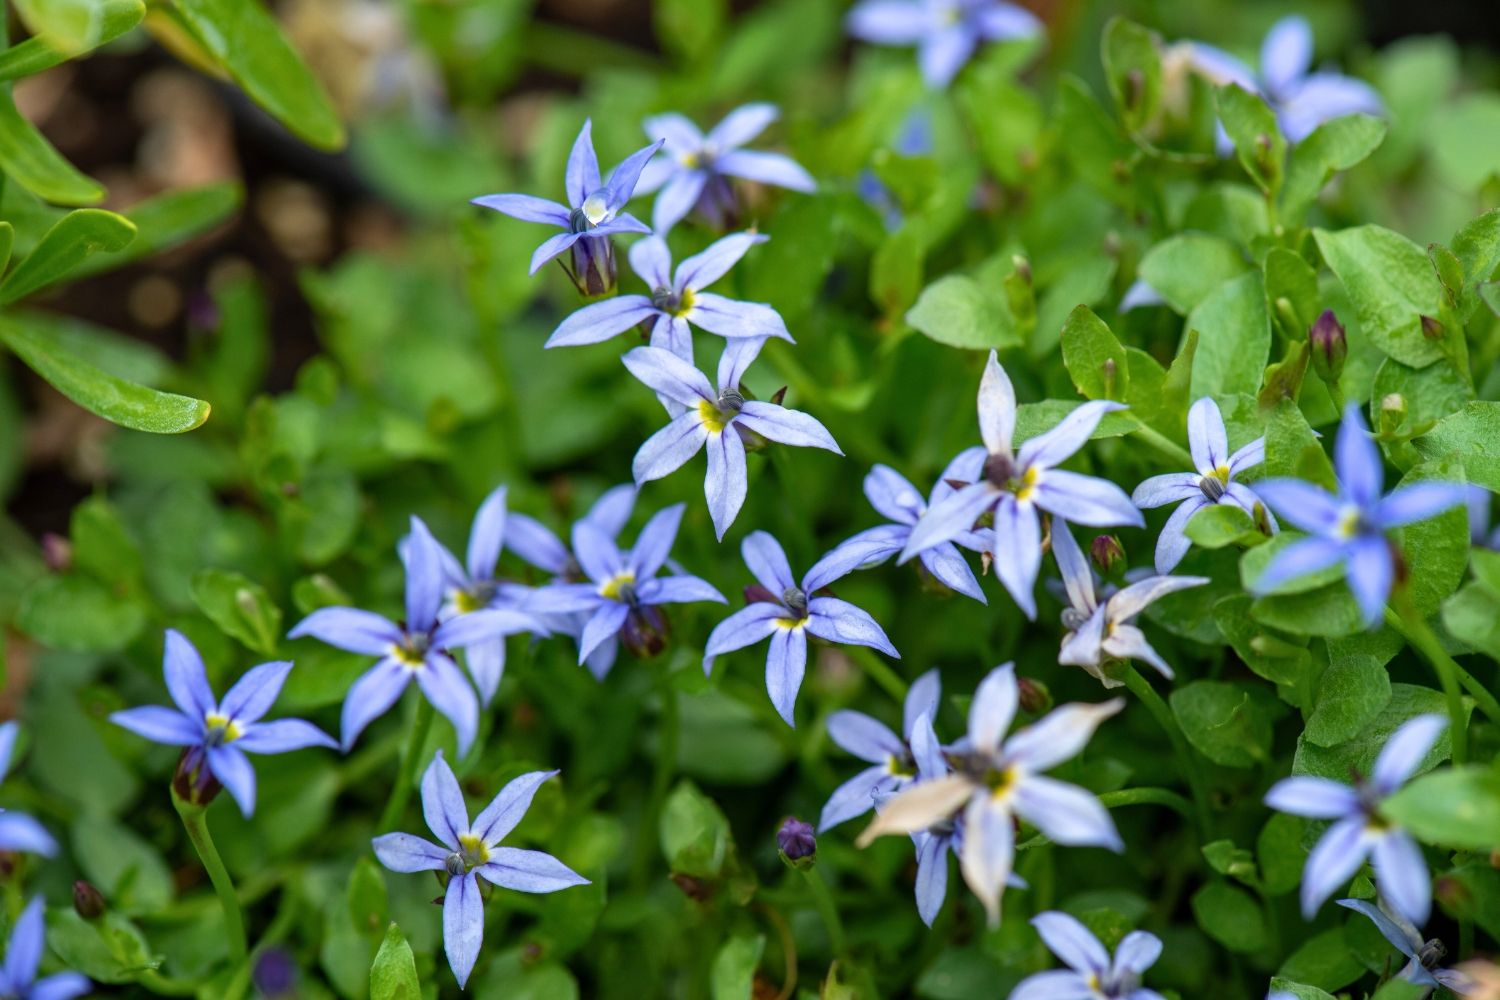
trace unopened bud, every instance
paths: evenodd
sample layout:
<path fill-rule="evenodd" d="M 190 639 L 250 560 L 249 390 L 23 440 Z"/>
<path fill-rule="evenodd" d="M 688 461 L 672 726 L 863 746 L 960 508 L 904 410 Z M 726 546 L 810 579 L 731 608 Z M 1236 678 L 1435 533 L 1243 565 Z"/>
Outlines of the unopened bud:
<path fill-rule="evenodd" d="M 564 266 L 579 292 L 586 297 L 593 298 L 609 294 L 614 291 L 617 283 L 617 267 L 614 247 L 610 237 L 585 237 L 575 241 L 570 250 L 571 268 Z"/>
<path fill-rule="evenodd" d="M 1123 92 L 1125 106 L 1129 109 L 1134 110 L 1139 106 L 1143 96 L 1145 87 L 1145 79 L 1144 72 L 1138 68 L 1132 68 L 1125 74 Z"/>
<path fill-rule="evenodd" d="M 813 826 L 793 816 L 786 818 L 776 835 L 777 845 L 782 858 L 789 865 L 801 869 L 811 868 L 817 849 L 815 833 Z"/>
<path fill-rule="evenodd" d="M 1425 315 L 1421 315 L 1421 327 L 1424 337 L 1431 340 L 1439 340 L 1443 338 L 1445 331 L 1443 324 L 1433 317 Z"/>
<path fill-rule="evenodd" d="M 93 920 L 102 916 L 106 909 L 106 901 L 98 889 L 89 882 L 82 880 L 76 880 L 73 886 L 73 897 L 74 907 L 77 913 L 86 920 Z"/>
<path fill-rule="evenodd" d="M 1382 434 L 1392 434 L 1399 428 L 1406 418 L 1408 411 L 1407 401 L 1401 393 L 1390 393 L 1381 398 L 1379 421 L 1379 429 Z"/>
<path fill-rule="evenodd" d="M 770 404 L 778 406 L 782 405 L 784 399 L 787 392 L 787 386 L 783 384 L 770 398 Z"/>
<path fill-rule="evenodd" d="M 252 977 L 255 987 L 260 994 L 272 999 L 291 996 L 297 988 L 298 970 L 294 959 L 286 950 L 274 945 L 263 950 L 256 958 Z"/>
<path fill-rule="evenodd" d="M 1325 383 L 1335 384 L 1342 373 L 1348 353 L 1348 347 L 1345 327 L 1340 323 L 1332 310 L 1325 310 L 1309 330 L 1308 339 L 1313 368 Z"/>
<path fill-rule="evenodd" d="M 1021 277 L 1027 284 L 1032 284 L 1034 279 L 1032 268 L 1028 259 L 1021 255 L 1013 255 L 1012 261 L 1014 273 Z"/>
<path fill-rule="evenodd" d="M 1053 703 L 1049 688 L 1042 682 L 1028 677 L 1020 677 L 1018 681 L 1018 701 L 1021 708 L 1029 714 L 1042 714 L 1049 710 Z"/>
<path fill-rule="evenodd" d="M 1106 534 L 1096 536 L 1090 544 L 1090 557 L 1097 570 L 1105 576 L 1114 574 L 1124 566 L 1126 559 L 1126 554 L 1122 544 L 1116 536 Z"/>
<path fill-rule="evenodd" d="M 209 769 L 203 747 L 186 748 L 180 757 L 172 779 L 172 787 L 178 797 L 184 801 L 200 807 L 207 807 L 222 790 L 222 786 Z"/>
<path fill-rule="evenodd" d="M 651 658 L 664 650 L 670 637 L 670 629 L 666 619 L 657 606 L 638 604 L 632 607 L 618 634 L 621 642 L 637 658 Z"/>
<path fill-rule="evenodd" d="M 1103 394 L 1105 398 L 1114 398 L 1116 393 L 1118 366 L 1113 358 L 1106 358 L 1100 366 L 1103 384 Z"/>
<path fill-rule="evenodd" d="M 73 559 L 73 551 L 71 543 L 67 538 L 52 532 L 43 533 L 41 541 L 41 549 L 44 560 L 49 569 L 55 572 L 64 572 L 71 567 Z"/>

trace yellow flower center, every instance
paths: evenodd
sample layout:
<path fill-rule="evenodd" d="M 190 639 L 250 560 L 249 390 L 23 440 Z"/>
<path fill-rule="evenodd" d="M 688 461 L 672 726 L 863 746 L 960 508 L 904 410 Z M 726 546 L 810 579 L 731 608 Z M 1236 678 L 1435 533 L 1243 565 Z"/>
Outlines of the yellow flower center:
<path fill-rule="evenodd" d="M 633 588 L 636 577 L 632 571 L 627 570 L 619 573 L 602 584 L 599 589 L 599 595 L 609 600 L 622 601 L 626 588 Z"/>
<path fill-rule="evenodd" d="M 701 422 L 705 429 L 711 433 L 716 434 L 722 432 L 729 422 L 730 415 L 726 414 L 714 403 L 707 400 L 700 400 L 698 404 L 698 410 Z"/>
<path fill-rule="evenodd" d="M 205 716 L 205 742 L 211 745 L 221 745 L 230 743 L 241 737 L 242 731 L 238 724 L 228 717 L 220 713 L 212 713 Z"/>
<path fill-rule="evenodd" d="M 471 833 L 466 833 L 459 836 L 459 844 L 467 862 L 473 867 L 487 863 L 490 858 L 490 851 L 481 839 Z"/>
<path fill-rule="evenodd" d="M 809 620 L 807 616 L 804 616 L 799 619 L 784 618 L 780 617 L 772 619 L 772 623 L 773 627 L 788 631 L 794 631 L 803 628 Z"/>
<path fill-rule="evenodd" d="M 1028 467 L 1022 475 L 1014 491 L 1017 500 L 1025 501 L 1031 498 L 1041 478 L 1040 470 L 1035 467 Z"/>
<path fill-rule="evenodd" d="M 991 771 L 986 776 L 986 783 L 990 790 L 993 799 L 999 801 L 1009 796 L 1014 789 L 1019 773 L 1016 767 L 1012 766 L 999 771 Z"/>
<path fill-rule="evenodd" d="M 1357 534 L 1361 521 L 1360 510 L 1356 507 L 1351 505 L 1346 507 L 1341 513 L 1340 517 L 1335 527 L 1335 532 L 1339 538 L 1350 538 Z"/>

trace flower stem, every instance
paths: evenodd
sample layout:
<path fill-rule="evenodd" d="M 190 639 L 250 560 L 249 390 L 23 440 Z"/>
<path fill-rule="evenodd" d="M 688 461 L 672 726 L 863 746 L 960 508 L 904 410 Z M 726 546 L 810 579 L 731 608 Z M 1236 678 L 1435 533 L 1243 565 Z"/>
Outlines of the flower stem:
<path fill-rule="evenodd" d="M 1421 615 L 1404 594 L 1397 601 L 1401 609 L 1398 614 L 1386 608 L 1386 616 L 1398 633 L 1427 659 L 1434 669 L 1445 694 L 1449 719 L 1453 764 L 1461 765 L 1467 762 L 1467 715 L 1458 678 L 1462 670 L 1448 655 Z"/>
<path fill-rule="evenodd" d="M 843 647 L 851 659 L 858 663 L 871 678 L 890 696 L 898 702 L 904 702 L 908 687 L 906 683 L 886 662 L 882 660 L 870 649 L 864 646 L 850 645 Z"/>
<path fill-rule="evenodd" d="M 644 884 L 649 874 L 658 848 L 660 818 L 676 769 L 680 730 L 678 694 L 664 665 L 659 668 L 659 694 L 661 709 L 657 724 L 658 742 L 649 803 L 643 817 L 641 834 L 636 857 L 636 871 L 637 881 Z"/>
<path fill-rule="evenodd" d="M 206 824 L 204 807 L 185 800 L 173 789 L 170 794 L 188 835 L 208 874 L 222 906 L 231 960 L 236 967 L 246 963 L 248 948 L 244 917 L 233 881 L 222 861 Z"/>
<path fill-rule="evenodd" d="M 396 781 L 377 825 L 377 832 L 392 832 L 400 820 L 410 797 L 415 780 L 414 768 L 426 742 L 435 714 L 434 708 L 425 697 L 419 697 L 407 744 L 398 763 Z"/>
<path fill-rule="evenodd" d="M 1195 814 L 1201 840 L 1206 844 L 1210 839 L 1211 824 L 1206 783 L 1195 752 L 1190 746 L 1169 707 L 1146 678 L 1142 676 L 1132 664 L 1127 664 L 1124 675 L 1126 685 L 1156 718 L 1171 743 L 1192 793 Z"/>
<path fill-rule="evenodd" d="M 1185 819 L 1196 821 L 1194 804 L 1182 796 L 1168 789 L 1152 787 L 1140 787 L 1123 789 L 1102 793 L 1098 797 L 1101 804 L 1108 808 L 1113 808 L 1140 804 L 1159 805 L 1172 809 Z"/>
<path fill-rule="evenodd" d="M 1143 424 L 1132 430 L 1131 434 L 1151 446 L 1164 455 L 1180 463 L 1186 468 L 1195 468 L 1195 464 L 1189 451 L 1149 426 Z"/>
<path fill-rule="evenodd" d="M 812 893 L 813 900 L 827 931 L 835 956 L 842 955 L 845 949 L 845 942 L 843 926 L 830 889 L 815 864 L 801 871 Z"/>

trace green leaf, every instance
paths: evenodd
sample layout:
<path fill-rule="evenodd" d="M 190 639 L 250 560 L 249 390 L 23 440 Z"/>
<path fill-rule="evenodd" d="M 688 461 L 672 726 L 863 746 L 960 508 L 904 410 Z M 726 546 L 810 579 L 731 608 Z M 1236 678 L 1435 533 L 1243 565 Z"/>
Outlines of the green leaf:
<path fill-rule="evenodd" d="M 1387 357 L 1376 372 L 1371 392 L 1369 417 L 1373 426 L 1380 426 L 1382 400 L 1389 394 L 1400 394 L 1407 404 L 1405 417 L 1393 430 L 1396 434 L 1409 436 L 1418 430 L 1425 428 L 1460 410 L 1474 398 L 1474 389 L 1467 376 L 1445 358 L 1423 368 L 1413 368 Z"/>
<path fill-rule="evenodd" d="M 15 8 L 32 35 L 42 38 L 50 46 L 71 59 L 98 45 L 105 29 L 104 21 L 105 9 L 98 0 L 15 0 Z M 136 21 L 145 15 L 143 11 Z"/>
<path fill-rule="evenodd" d="M 1500 403 L 1489 401 L 1475 401 L 1443 419 L 1428 433 L 1414 440 L 1418 452 L 1428 459 L 1451 458 L 1460 462 L 1469 481 L 1492 491 L 1500 491 Z"/>
<path fill-rule="evenodd" d="M 666 800 L 660 826 L 661 847 L 672 872 L 700 878 L 714 878 L 720 874 L 732 849 L 731 836 L 727 819 L 717 805 L 690 782 L 684 781 L 678 784 Z"/>
<path fill-rule="evenodd" d="M 1335 654 L 1337 640 L 1329 640 L 1330 664 L 1321 676 L 1313 710 L 1306 723 L 1303 737 L 1320 747 L 1332 747 L 1352 739 L 1382 711 L 1391 698 L 1391 683 L 1383 662 L 1376 656 L 1367 653 Z"/>
<path fill-rule="evenodd" d="M 142 970 L 156 968 L 161 960 L 152 956 L 150 947 L 138 928 L 123 915 L 109 910 L 97 921 L 87 921 L 71 908 L 50 907 L 45 945 L 62 959 L 68 969 L 75 970 L 100 983 L 123 984 L 135 981 Z"/>
<path fill-rule="evenodd" d="M 1419 1000 L 1430 993 L 1429 988 L 1400 978 L 1392 978 L 1383 983 L 1372 996 L 1370 1000 Z"/>
<path fill-rule="evenodd" d="M 34 34 L 31 38 L 0 52 L 0 81 L 6 81 L 33 74 L 49 69 L 79 54 L 82 50 L 68 52 L 58 47 L 53 40 L 42 34 Z M 93 48 L 104 44 L 132 29 L 144 19 L 146 10 L 143 0 L 97 0 L 97 29 L 86 47 Z"/>
<path fill-rule="evenodd" d="M 1496 659 L 1500 659 L 1500 593 L 1478 582 L 1471 582 L 1445 601 L 1442 612 L 1443 625 L 1455 639 Z"/>
<path fill-rule="evenodd" d="M 1423 250 L 1404 236 L 1379 226 L 1367 225 L 1334 232 L 1317 228 L 1313 233 L 1322 255 L 1355 304 L 1361 331 L 1384 353 L 1411 367 L 1421 368 L 1444 356 L 1441 343 L 1423 336 L 1421 317 L 1437 317 L 1442 308 L 1443 288 Z"/>
<path fill-rule="evenodd" d="M 349 879 L 346 895 L 350 919 L 356 931 L 362 934 L 376 935 L 387 922 L 388 904 L 386 884 L 380 866 L 370 856 L 362 856 L 356 862 Z"/>
<path fill-rule="evenodd" d="M 1271 307 L 1271 315 L 1281 328 L 1284 336 L 1292 340 L 1305 340 L 1309 330 L 1320 314 L 1322 306 L 1316 271 L 1300 256 L 1282 247 L 1274 247 L 1268 251 L 1263 264 L 1264 279 L 1267 299 Z"/>
<path fill-rule="evenodd" d="M 1217 601 L 1213 607 L 1214 623 L 1248 667 L 1258 675 L 1279 685 L 1295 686 L 1304 671 L 1312 669 L 1309 652 L 1305 647 L 1260 626 L 1248 615 L 1254 598 L 1247 594 L 1235 593 Z"/>
<path fill-rule="evenodd" d="M 81 652 L 115 652 L 128 646 L 142 631 L 146 623 L 145 612 L 139 603 L 117 595 L 104 585 L 88 576 L 74 573 L 40 578 L 25 590 L 14 623 L 22 631 L 43 644 L 56 649 Z"/>
<path fill-rule="evenodd" d="M 1435 614 L 1444 600 L 1457 590 L 1464 576 L 1468 560 L 1470 537 L 1466 506 L 1461 503 L 1442 513 L 1408 525 L 1399 530 L 1396 540 L 1407 562 L 1413 603 L 1424 616 Z M 1397 486 L 1402 487 L 1422 482 L 1456 482 L 1464 479 L 1458 460 L 1446 459 L 1413 467 Z"/>
<path fill-rule="evenodd" d="M 1473 192 L 1500 173 L 1500 96 L 1487 90 L 1463 95 L 1438 105 L 1427 123 L 1428 133 L 1427 148 L 1437 171 L 1447 183 L 1462 192 Z"/>
<path fill-rule="evenodd" d="M 1302 846 L 1306 823 L 1301 817 L 1277 812 L 1269 818 L 1258 836 L 1256 850 L 1265 891 L 1273 896 L 1291 892 L 1300 885 L 1303 868 L 1308 851 Z"/>
<path fill-rule="evenodd" d="M 263 587 L 239 573 L 214 569 L 204 569 L 195 574 L 192 581 L 193 600 L 207 617 L 224 632 L 254 651 L 270 657 L 274 653 L 281 633 L 282 613 Z"/>
<path fill-rule="evenodd" d="M 1232 951 L 1243 953 L 1259 951 L 1267 945 L 1268 941 L 1263 911 L 1254 898 L 1245 890 L 1223 881 L 1215 881 L 1202 886 L 1191 898 L 1192 910 L 1199 926 L 1212 938 Z"/>
<path fill-rule="evenodd" d="M 1339 990 L 1365 974 L 1366 970 L 1352 950 L 1342 927 L 1335 927 L 1307 938 L 1282 964 L 1278 975 L 1294 982 L 1304 983 L 1326 990 Z"/>
<path fill-rule="evenodd" d="M 1086 306 L 1080 304 L 1069 316 L 1062 330 L 1061 346 L 1064 363 L 1078 391 L 1090 400 L 1110 399 L 1120 401 L 1127 399 L 1129 392 L 1129 363 L 1124 348 L 1105 323 Z"/>
<path fill-rule="evenodd" d="M 159 850 L 130 828 L 107 817 L 86 814 L 73 821 L 70 833 L 70 842 L 82 873 L 104 896 L 110 908 L 129 914 L 148 914 L 158 912 L 171 903 L 174 892 L 171 869 Z"/>
<path fill-rule="evenodd" d="M 0 87 L 0 170 L 10 179 L 45 201 L 61 205 L 90 205 L 101 201 L 106 193 L 103 187 L 74 168 L 29 121 L 21 115 L 7 89 Z"/>
<path fill-rule="evenodd" d="M 391 922 L 371 965 L 369 990 L 371 1000 L 421 1000 L 422 995 L 412 950 L 398 924 Z"/>
<path fill-rule="evenodd" d="M 174 0 L 175 6 L 201 45 L 218 59 L 253 100 L 305 141 L 319 149 L 335 150 L 343 146 L 346 134 L 323 88 L 283 34 L 276 21 L 259 0 Z"/>
<path fill-rule="evenodd" d="M 1260 189 L 1274 197 L 1281 185 L 1286 154 L 1286 141 L 1279 129 L 1275 115 L 1261 97 L 1232 83 L 1216 89 L 1216 103 L 1219 119 L 1235 146 L 1240 163 Z"/>
<path fill-rule="evenodd" d="M 140 549 L 128 531 L 119 513 L 103 496 L 96 495 L 85 499 L 73 511 L 70 523 L 70 536 L 73 547 L 73 568 L 89 573 L 107 583 L 127 588 L 140 578 L 143 566 Z"/>
<path fill-rule="evenodd" d="M 712 60 L 720 46 L 728 13 L 726 0 L 661 0 L 652 5 L 655 33 L 663 48 L 685 62 L 693 64 Z"/>
<path fill-rule="evenodd" d="M 1264 691 L 1243 685 L 1216 681 L 1195 681 L 1174 690 L 1169 699 L 1172 710 L 1190 743 L 1213 762 L 1229 767 L 1248 768 L 1268 760 L 1271 742 L 1271 714 L 1264 700 Z"/>
<path fill-rule="evenodd" d="M 1402 683 L 1392 683 L 1390 700 L 1382 711 L 1353 738 L 1335 747 L 1322 748 L 1299 736 L 1292 770 L 1292 774 L 1310 774 L 1347 782 L 1352 771 L 1366 775 L 1371 773 L 1376 758 L 1396 729 L 1415 715 L 1446 712 L 1446 702 L 1442 693 L 1433 689 Z M 1444 730 L 1417 769 L 1418 773 L 1431 769 L 1451 754 L 1451 736 Z"/>
<path fill-rule="evenodd" d="M 1193 397 L 1239 393 L 1255 395 L 1259 392 L 1271 345 L 1271 331 L 1261 273 L 1251 271 L 1225 283 L 1201 302 L 1187 317 L 1187 328 L 1199 332 L 1199 342 L 1193 364 L 1191 385 Z"/>
<path fill-rule="evenodd" d="M 1240 506 L 1224 503 L 1204 507 L 1190 518 L 1186 527 L 1186 535 L 1197 546 L 1208 549 L 1217 549 L 1235 545 L 1255 544 L 1266 539 L 1256 528 L 1249 515 Z"/>
<path fill-rule="evenodd" d="M 153 433 L 180 433 L 199 427 L 209 417 L 210 405 L 204 401 L 152 389 L 109 375 L 66 350 L 44 329 L 28 325 L 19 317 L 13 315 L 0 318 L 0 340 L 24 362 L 66 396 L 89 411 L 123 426 Z"/>
<path fill-rule="evenodd" d="M 105 272 L 178 245 L 218 225 L 239 210 L 242 199 L 242 187 L 236 182 L 226 182 L 170 191 L 137 203 L 125 211 L 125 216 L 136 228 L 136 238 L 121 250 L 106 257 L 92 257 L 74 268 L 71 273 L 75 278 Z"/>
<path fill-rule="evenodd" d="M 1245 272 L 1249 266 L 1241 250 L 1230 241 L 1222 237 L 1200 232 L 1187 232 L 1174 235 L 1152 246 L 1142 258 L 1138 270 L 1140 276 L 1178 313 L 1186 315 L 1227 282 Z"/>
<path fill-rule="evenodd" d="M 135 238 L 136 228 L 128 219 L 111 212 L 95 209 L 81 209 L 64 216 L 45 234 L 34 250 L 0 281 L 0 304 L 11 304 L 20 298 L 66 277 L 89 257 L 97 252 L 116 252 L 124 248 Z"/>
<path fill-rule="evenodd" d="M 1079 405 L 1075 400 L 1048 400 L 1035 403 L 1021 404 L 1018 408 L 1013 445 L 1018 447 L 1027 440 L 1056 426 Z M 1093 440 L 1123 436 L 1130 433 L 1139 426 L 1139 422 L 1130 411 L 1117 411 L 1105 415 L 1089 438 Z"/>
<path fill-rule="evenodd" d="M 1316 987 L 1294 982 L 1278 976 L 1273 978 L 1270 985 L 1270 990 L 1274 993 L 1280 992 L 1289 994 L 1299 1000 L 1337 1000 L 1332 994 Z"/>
<path fill-rule="evenodd" d="M 1282 195 L 1282 221 L 1286 226 L 1299 224 L 1322 189 L 1336 172 L 1350 169 L 1368 157 L 1383 141 L 1387 131 L 1385 121 L 1367 114 L 1351 114 L 1323 122 L 1292 149 L 1288 162 L 1285 186 Z"/>
<path fill-rule="evenodd" d="M 906 316 L 908 324 L 931 339 L 950 346 L 975 349 L 1019 347 L 1023 341 L 1008 312 L 996 296 L 986 293 L 972 277 L 952 273 L 927 286 Z"/>
<path fill-rule="evenodd" d="M 1108 86 L 1122 120 L 1131 132 L 1138 132 L 1155 117 L 1160 107 L 1163 87 L 1161 59 L 1154 34 L 1137 24 L 1119 16 L 1111 19 L 1105 27 L 1102 40 L 1102 59 Z"/>
<path fill-rule="evenodd" d="M 1290 400 L 1279 404 L 1272 412 L 1266 428 L 1266 451 L 1265 474 L 1269 477 L 1285 477 L 1304 478 L 1330 491 L 1336 489 L 1336 480 L 1332 466 L 1301 410 Z"/>
<path fill-rule="evenodd" d="M 720 948 L 714 959 L 710 975 L 712 1000 L 751 1000 L 753 992 L 755 975 L 765 944 L 765 935 L 738 934 L 729 938 Z"/>
<path fill-rule="evenodd" d="M 1464 280 L 1459 299 L 1459 317 L 1464 320 L 1469 319 L 1479 304 L 1478 287 L 1493 277 L 1500 264 L 1500 209 L 1493 209 L 1468 223 L 1455 234 L 1451 249 L 1463 268 Z"/>
<path fill-rule="evenodd" d="M 1470 765 L 1431 772 L 1413 781 L 1381 804 L 1382 814 L 1404 827 L 1422 841 L 1446 847 L 1487 852 L 1500 847 L 1500 773 L 1487 766 Z"/>

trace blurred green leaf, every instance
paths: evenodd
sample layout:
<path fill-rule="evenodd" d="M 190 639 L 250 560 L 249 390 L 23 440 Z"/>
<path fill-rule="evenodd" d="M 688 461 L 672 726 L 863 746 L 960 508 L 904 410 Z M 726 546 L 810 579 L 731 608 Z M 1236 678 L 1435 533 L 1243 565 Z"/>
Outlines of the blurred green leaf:
<path fill-rule="evenodd" d="M 1021 346 L 1020 333 L 1015 330 L 1008 311 L 996 297 L 984 291 L 976 280 L 964 275 L 953 274 L 944 276 L 926 287 L 905 317 L 908 324 L 931 339 L 948 346 L 975 349 L 1000 348 Z"/>
<path fill-rule="evenodd" d="M 1442 287 L 1425 253 L 1406 237 L 1374 224 L 1337 231 L 1313 230 L 1319 250 L 1356 305 L 1360 328 L 1384 353 L 1405 364 L 1419 368 L 1438 360 L 1443 354 L 1441 343 L 1423 336 L 1422 316 L 1436 318 L 1442 308 Z"/>
<path fill-rule="evenodd" d="M 1463 850 L 1489 851 L 1500 848 L 1500 775 L 1488 766 L 1472 765 L 1431 772 L 1415 780 L 1381 803 L 1381 813 L 1425 842 Z"/>
<path fill-rule="evenodd" d="M 1261 97 L 1232 82 L 1216 90 L 1216 104 L 1220 121 L 1235 146 L 1239 161 L 1251 178 L 1268 196 L 1275 197 L 1282 183 L 1287 143 L 1281 133 L 1274 114 Z"/>
<path fill-rule="evenodd" d="M 96 0 L 91 6 L 95 12 L 93 30 L 76 39 L 80 47 L 73 49 L 66 48 L 67 39 L 53 38 L 46 32 L 34 32 L 33 36 L 0 52 L 0 82 L 41 72 L 76 56 L 86 49 L 100 46 L 128 32 L 143 20 L 146 10 L 143 0 Z M 23 15 L 47 6 L 46 0 L 31 0 L 17 5 Z"/>
<path fill-rule="evenodd" d="M 192 587 L 194 600 L 206 616 L 223 631 L 254 651 L 267 656 L 274 655 L 281 633 L 282 613 L 263 587 L 239 573 L 215 569 L 204 569 L 193 576 Z"/>
<path fill-rule="evenodd" d="M 714 1000 L 752 1000 L 754 988 L 755 973 L 765 946 L 765 935 L 738 934 L 728 938 L 719 949 L 714 959 L 711 974 L 711 995 Z"/>
<path fill-rule="evenodd" d="M 1186 315 L 1226 283 L 1248 269 L 1243 252 L 1226 239 L 1208 234 L 1188 232 L 1171 236 L 1153 246 L 1142 259 L 1139 266 L 1140 276 L 1178 312 Z"/>
<path fill-rule="evenodd" d="M 1263 701 L 1264 691 L 1243 685 L 1216 681 L 1196 681 L 1175 689 L 1169 699 L 1172 710 L 1190 743 L 1212 761 L 1225 766 L 1243 768 L 1254 766 L 1269 760 L 1271 740 L 1271 715 Z"/>
<path fill-rule="evenodd" d="M 92 255 L 102 252 L 111 253 L 124 249 L 136 237 L 136 228 L 128 219 L 114 213 L 96 209 L 80 209 L 65 216 L 50 229 L 35 248 L 0 283 L 0 304 L 9 304 L 37 290 L 69 276 Z"/>
<path fill-rule="evenodd" d="M 1369 157 L 1382 142 L 1387 132 L 1387 125 L 1378 118 L 1364 114 L 1353 114 L 1332 119 L 1321 124 L 1293 148 L 1288 161 L 1285 187 L 1282 193 L 1282 218 L 1285 225 L 1299 223 L 1322 189 L 1336 172 L 1350 169 Z"/>
<path fill-rule="evenodd" d="M 421 1000 L 422 995 L 412 950 L 399 926 L 392 921 L 371 966 L 369 990 L 371 1000 Z"/>
<path fill-rule="evenodd" d="M 1113 100 L 1128 130 L 1138 132 L 1158 114 L 1162 98 L 1162 65 L 1156 39 L 1152 32 L 1133 22 L 1118 16 L 1111 19 L 1105 26 L 1102 39 L 1102 60 L 1106 78 Z"/>
<path fill-rule="evenodd" d="M 1064 363 L 1075 386 L 1082 395 L 1091 400 L 1109 399 L 1119 401 L 1128 400 L 1130 392 L 1130 367 L 1125 350 L 1108 326 L 1086 306 L 1080 305 L 1070 314 L 1061 334 L 1061 346 Z"/>
<path fill-rule="evenodd" d="M 1232 951 L 1246 953 L 1260 951 L 1268 942 L 1264 916 L 1260 906 L 1247 891 L 1223 881 L 1215 881 L 1203 886 L 1192 896 L 1191 905 L 1198 924 L 1207 934 Z"/>
<path fill-rule="evenodd" d="M 74 168 L 29 121 L 20 114 L 6 87 L 0 87 L 0 168 L 7 177 L 45 201 L 60 205 L 90 205 L 101 201 L 105 194 L 103 187 Z"/>
<path fill-rule="evenodd" d="M 139 202 L 124 211 L 124 217 L 135 227 L 136 235 L 124 248 L 107 256 L 94 256 L 73 268 L 70 274 L 75 278 L 105 272 L 178 245 L 222 223 L 239 209 L 243 196 L 242 187 L 233 181 L 196 187 L 176 189 Z"/>

